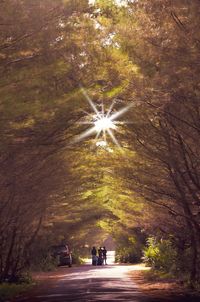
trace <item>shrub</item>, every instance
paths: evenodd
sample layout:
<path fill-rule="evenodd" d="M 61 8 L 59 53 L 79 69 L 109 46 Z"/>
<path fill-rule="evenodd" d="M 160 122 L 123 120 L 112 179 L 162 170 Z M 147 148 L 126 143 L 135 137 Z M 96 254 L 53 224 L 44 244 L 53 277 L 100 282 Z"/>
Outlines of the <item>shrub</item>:
<path fill-rule="evenodd" d="M 27 290 L 31 287 L 31 284 L 27 284 L 23 283 L 21 284 L 17 284 L 3 283 L 1 284 L 0 285 L 0 302 L 7 301 L 9 299 L 11 299 L 20 293 L 21 293 Z"/>
<path fill-rule="evenodd" d="M 46 254 L 41 257 L 31 265 L 30 269 L 33 271 L 53 271 L 57 267 L 59 262 L 58 257 L 53 257 L 49 254 Z"/>
<path fill-rule="evenodd" d="M 151 266 L 151 267 L 156 269 L 160 269 L 167 272 L 176 270 L 176 266 L 177 254 L 176 249 L 172 246 L 172 242 L 168 239 L 163 240 L 165 239 L 158 240 L 153 237 L 151 237 L 147 239 L 147 247 L 143 250 L 144 255 L 143 259 L 146 264 Z"/>
<path fill-rule="evenodd" d="M 84 262 L 80 256 L 78 252 L 73 251 L 72 254 L 72 263 L 75 264 L 80 265 L 78 264 L 83 264 Z"/>

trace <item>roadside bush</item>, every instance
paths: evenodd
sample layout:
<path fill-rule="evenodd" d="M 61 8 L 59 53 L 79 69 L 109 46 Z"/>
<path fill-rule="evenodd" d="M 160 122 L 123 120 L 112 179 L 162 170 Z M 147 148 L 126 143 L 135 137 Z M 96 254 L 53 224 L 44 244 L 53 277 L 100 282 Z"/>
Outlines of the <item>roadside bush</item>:
<path fill-rule="evenodd" d="M 115 262 L 126 263 L 138 263 L 141 259 L 141 253 L 137 251 L 136 251 L 134 247 L 118 247 L 116 250 Z"/>
<path fill-rule="evenodd" d="M 50 256 L 52 255 L 46 255 L 46 257 L 42 258 L 40 263 L 38 263 L 38 267 L 43 271 L 50 271 L 55 270 L 55 269 L 58 265 L 58 258 L 56 257 L 57 258 Z"/>
<path fill-rule="evenodd" d="M 52 257 L 51 255 L 47 254 L 41 257 L 31 265 L 30 270 L 33 271 L 45 271 L 43 272 L 51 271 L 55 270 L 58 265 L 59 262 L 57 257 Z"/>
<path fill-rule="evenodd" d="M 151 266 L 151 267 L 156 269 L 160 269 L 167 272 L 176 270 L 176 266 L 177 254 L 176 249 L 172 246 L 172 242 L 169 240 L 164 239 L 158 240 L 153 237 L 151 237 L 147 239 L 147 246 L 144 250 L 143 252 L 144 254 L 143 259 L 146 264 Z"/>
<path fill-rule="evenodd" d="M 78 252 L 73 251 L 72 254 L 72 263 L 75 264 L 80 265 L 78 264 L 83 264 L 84 262 L 78 253 Z"/>
<path fill-rule="evenodd" d="M 122 236 L 119 236 L 117 241 L 116 242 L 116 253 L 115 260 L 116 262 L 127 263 L 136 263 L 140 262 L 143 254 L 142 253 L 144 246 L 144 236 L 139 229 L 134 229 L 133 231 L 132 229 L 132 234 L 127 233 L 126 236 L 124 233 L 120 234 Z"/>
<path fill-rule="evenodd" d="M 24 283 L 20 284 L 13 284 L 7 283 L 3 283 L 1 284 L 0 285 L 0 302 L 7 301 L 9 299 L 11 299 L 20 293 L 21 293 L 31 288 L 31 284 Z"/>

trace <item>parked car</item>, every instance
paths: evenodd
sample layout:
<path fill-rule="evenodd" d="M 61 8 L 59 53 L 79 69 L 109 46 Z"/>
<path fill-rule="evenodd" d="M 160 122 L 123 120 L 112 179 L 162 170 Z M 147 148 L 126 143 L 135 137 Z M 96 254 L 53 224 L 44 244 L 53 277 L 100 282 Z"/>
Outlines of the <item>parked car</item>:
<path fill-rule="evenodd" d="M 70 268 L 72 265 L 72 256 L 68 245 L 66 245 L 62 244 L 64 245 L 60 245 L 54 246 L 52 248 L 52 252 L 54 253 L 52 253 L 54 257 L 58 257 L 59 259 L 59 264 L 58 264 L 59 266 L 68 265 Z"/>

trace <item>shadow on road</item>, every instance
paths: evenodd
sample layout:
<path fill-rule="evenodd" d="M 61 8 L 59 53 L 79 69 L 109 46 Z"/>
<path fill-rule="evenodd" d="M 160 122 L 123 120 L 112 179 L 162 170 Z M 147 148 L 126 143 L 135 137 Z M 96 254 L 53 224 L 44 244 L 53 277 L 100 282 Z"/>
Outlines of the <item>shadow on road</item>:
<path fill-rule="evenodd" d="M 133 267 L 128 265 L 113 265 L 100 266 L 82 265 L 84 266 L 70 268 L 66 267 L 60 267 L 56 272 L 45 274 L 44 273 L 41 279 L 41 283 L 37 286 L 25 296 L 21 296 L 14 300 L 16 302 L 65 302 L 69 301 L 74 302 L 99 302 L 97 301 L 112 302 L 158 302 L 196 302 L 199 300 L 192 300 L 188 297 L 171 297 L 168 299 L 160 297 L 159 299 L 155 298 L 150 298 L 139 291 L 138 287 L 128 275 L 129 271 L 134 269 Z"/>

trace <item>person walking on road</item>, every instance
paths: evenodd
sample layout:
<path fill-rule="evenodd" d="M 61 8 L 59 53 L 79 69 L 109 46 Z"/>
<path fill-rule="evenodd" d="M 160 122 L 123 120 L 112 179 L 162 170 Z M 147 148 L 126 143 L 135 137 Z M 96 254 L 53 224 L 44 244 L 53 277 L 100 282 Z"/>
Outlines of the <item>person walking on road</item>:
<path fill-rule="evenodd" d="M 95 247 L 94 245 L 91 251 L 92 259 L 92 265 L 97 265 L 98 258 L 97 255 L 97 251 Z"/>
<path fill-rule="evenodd" d="M 102 250 L 103 256 L 103 264 L 107 265 L 107 251 L 105 247 L 105 245 Z"/>
<path fill-rule="evenodd" d="M 103 263 L 103 250 L 101 246 L 98 250 L 98 265 L 102 265 Z"/>

